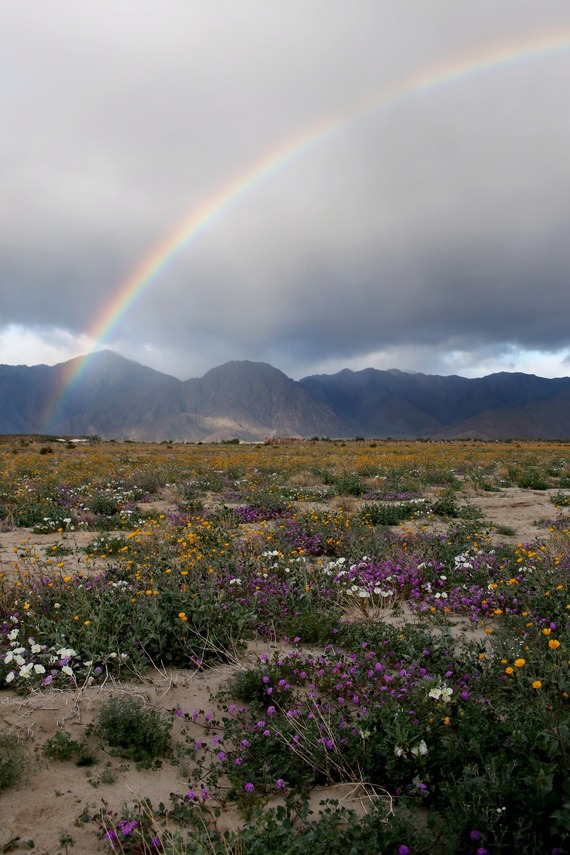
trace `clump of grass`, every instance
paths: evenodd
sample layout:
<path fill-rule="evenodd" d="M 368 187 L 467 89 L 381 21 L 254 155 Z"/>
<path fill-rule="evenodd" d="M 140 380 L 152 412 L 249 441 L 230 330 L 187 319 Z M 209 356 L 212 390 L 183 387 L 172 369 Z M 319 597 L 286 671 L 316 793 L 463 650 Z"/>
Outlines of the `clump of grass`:
<path fill-rule="evenodd" d="M 433 505 L 433 512 L 440 517 L 453 518 L 458 518 L 460 515 L 460 510 L 457 504 L 457 498 L 455 493 L 450 490 L 446 490 L 442 495 Z"/>
<path fill-rule="evenodd" d="M 116 781 L 118 776 L 116 771 L 115 771 L 110 763 L 107 763 L 99 775 L 95 777 L 91 777 L 90 774 L 87 775 L 89 782 L 93 788 L 97 788 L 103 785 L 111 785 Z"/>
<path fill-rule="evenodd" d="M 534 468 L 529 468 L 518 473 L 516 480 L 516 485 L 522 489 L 541 490 L 545 490 L 550 486 L 541 473 L 541 472 Z"/>
<path fill-rule="evenodd" d="M 147 767 L 158 758 L 168 755 L 171 750 L 171 739 L 170 734 L 173 722 L 171 717 L 161 715 L 157 710 L 147 707 L 140 701 L 134 698 L 110 698 L 100 709 L 95 730 L 111 748 L 117 749 L 119 754 Z"/>
<path fill-rule="evenodd" d="M 516 531 L 513 527 L 506 525 L 502 524 L 495 526 L 496 533 L 502 536 L 507 536 L 511 537 L 516 536 Z"/>
<path fill-rule="evenodd" d="M 411 519 L 418 509 L 416 504 L 409 502 L 404 502 L 400 503 L 367 504 L 362 507 L 361 514 L 363 521 L 373 526 L 378 525 L 390 526 L 397 525 L 402 521 Z"/>
<path fill-rule="evenodd" d="M 367 491 L 367 486 L 360 476 L 355 473 L 346 473 L 335 478 L 335 486 L 339 495 L 344 496 L 359 496 L 364 495 Z"/>
<path fill-rule="evenodd" d="M 4 730 L 0 731 L 0 791 L 11 787 L 20 782 L 23 776 L 27 765 L 28 755 L 28 751 L 17 735 Z"/>

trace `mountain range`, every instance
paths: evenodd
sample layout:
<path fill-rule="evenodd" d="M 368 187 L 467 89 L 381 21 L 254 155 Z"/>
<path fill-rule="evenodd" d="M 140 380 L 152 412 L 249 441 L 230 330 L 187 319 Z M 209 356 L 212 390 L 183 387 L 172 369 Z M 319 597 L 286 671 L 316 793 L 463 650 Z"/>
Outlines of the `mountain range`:
<path fill-rule="evenodd" d="M 357 372 L 345 369 L 333 375 L 314 375 L 295 381 L 267 363 L 236 360 L 209 370 L 202 378 L 183 381 L 105 350 L 52 366 L 0 365 L 0 434 L 48 434 L 68 436 L 99 436 L 104 439 L 151 441 L 220 441 L 238 438 L 244 441 L 261 441 L 272 437 L 391 438 L 558 439 L 570 439 L 570 377 L 548 379 L 526 374 L 502 372 L 474 379 L 368 368 Z"/>

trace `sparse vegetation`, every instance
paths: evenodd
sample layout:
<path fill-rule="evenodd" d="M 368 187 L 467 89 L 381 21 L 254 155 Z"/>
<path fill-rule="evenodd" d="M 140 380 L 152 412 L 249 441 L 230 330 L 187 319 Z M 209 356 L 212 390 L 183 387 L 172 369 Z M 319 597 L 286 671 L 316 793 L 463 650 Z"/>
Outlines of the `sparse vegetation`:
<path fill-rule="evenodd" d="M 16 733 L 12 733 L 5 730 L 0 730 L 0 791 L 14 786 L 21 781 L 25 774 L 27 766 L 28 754 L 26 747 L 22 742 Z"/>
<path fill-rule="evenodd" d="M 172 719 L 159 713 L 156 709 L 146 707 L 142 702 L 130 697 L 122 698 L 111 697 L 102 707 L 98 716 L 95 732 L 113 749 L 117 749 L 120 754 L 143 765 L 150 765 L 153 761 L 170 753 L 171 747 L 170 732 L 172 728 Z"/>
<path fill-rule="evenodd" d="M 166 806 L 141 799 L 84 809 L 72 834 L 61 832 L 60 849 L 72 849 L 79 833 L 98 833 L 112 851 L 174 853 L 348 851 L 367 853 L 529 853 L 568 850 L 570 821 L 570 525 L 562 479 L 570 467 L 570 446 L 553 444 L 324 442 L 187 446 L 96 443 L 76 450 L 62 443 L 44 455 L 32 439 L 15 453 L 0 441 L 0 517 L 18 536 L 0 568 L 0 685 L 11 694 L 108 692 L 94 718 L 43 738 L 43 753 L 52 762 L 68 763 L 69 775 L 111 753 L 121 758 L 89 772 L 92 787 L 111 786 L 131 763 L 150 769 L 173 763 L 185 780 Z M 148 673 L 198 675 L 210 666 L 227 668 L 228 681 L 208 705 L 188 710 L 144 701 Z M 542 524 L 532 542 L 513 543 L 518 526 L 481 516 L 474 494 L 542 490 L 555 518 Z M 33 766 L 21 734 L 0 733 L 0 789 L 17 786 Z M 358 812 L 330 801 L 311 815 L 308 800 L 318 786 L 359 792 Z M 231 832 L 223 822 L 227 810 L 242 815 Z M 1 845 L 10 847 L 21 829 L 13 829 Z M 247 664 L 240 657 L 249 644 Z"/>

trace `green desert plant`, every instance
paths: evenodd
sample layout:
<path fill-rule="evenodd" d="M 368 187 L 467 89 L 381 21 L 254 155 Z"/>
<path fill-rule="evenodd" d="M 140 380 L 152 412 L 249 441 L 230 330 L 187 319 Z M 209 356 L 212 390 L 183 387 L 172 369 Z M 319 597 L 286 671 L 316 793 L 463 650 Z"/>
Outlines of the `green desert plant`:
<path fill-rule="evenodd" d="M 22 743 L 17 734 L 4 730 L 0 730 L 0 790 L 4 790 L 17 784 L 21 779 L 25 772 L 28 760 L 28 752 L 26 746 Z"/>
<path fill-rule="evenodd" d="M 48 758 L 62 762 L 74 760 L 78 766 L 87 766 L 95 762 L 95 757 L 89 750 L 84 742 L 79 742 L 73 739 L 71 735 L 68 731 L 59 731 L 50 738 L 44 743 L 44 752 Z"/>
<path fill-rule="evenodd" d="M 169 754 L 171 750 L 171 740 L 172 718 L 161 714 L 135 698 L 115 698 L 108 699 L 100 709 L 95 730 L 111 748 L 117 749 L 117 753 L 145 766 L 150 766 L 154 760 Z"/>

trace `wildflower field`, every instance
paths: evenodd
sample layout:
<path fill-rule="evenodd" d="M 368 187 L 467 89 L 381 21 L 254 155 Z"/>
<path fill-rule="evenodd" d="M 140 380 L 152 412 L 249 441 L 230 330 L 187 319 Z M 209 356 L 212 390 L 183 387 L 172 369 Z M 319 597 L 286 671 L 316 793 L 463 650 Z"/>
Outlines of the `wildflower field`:
<path fill-rule="evenodd" d="M 570 444 L 510 442 L 276 441 L 252 446 L 231 442 L 213 445 L 60 442 L 48 437 L 0 437 L 0 852 L 239 853 L 471 853 L 570 853 Z"/>

